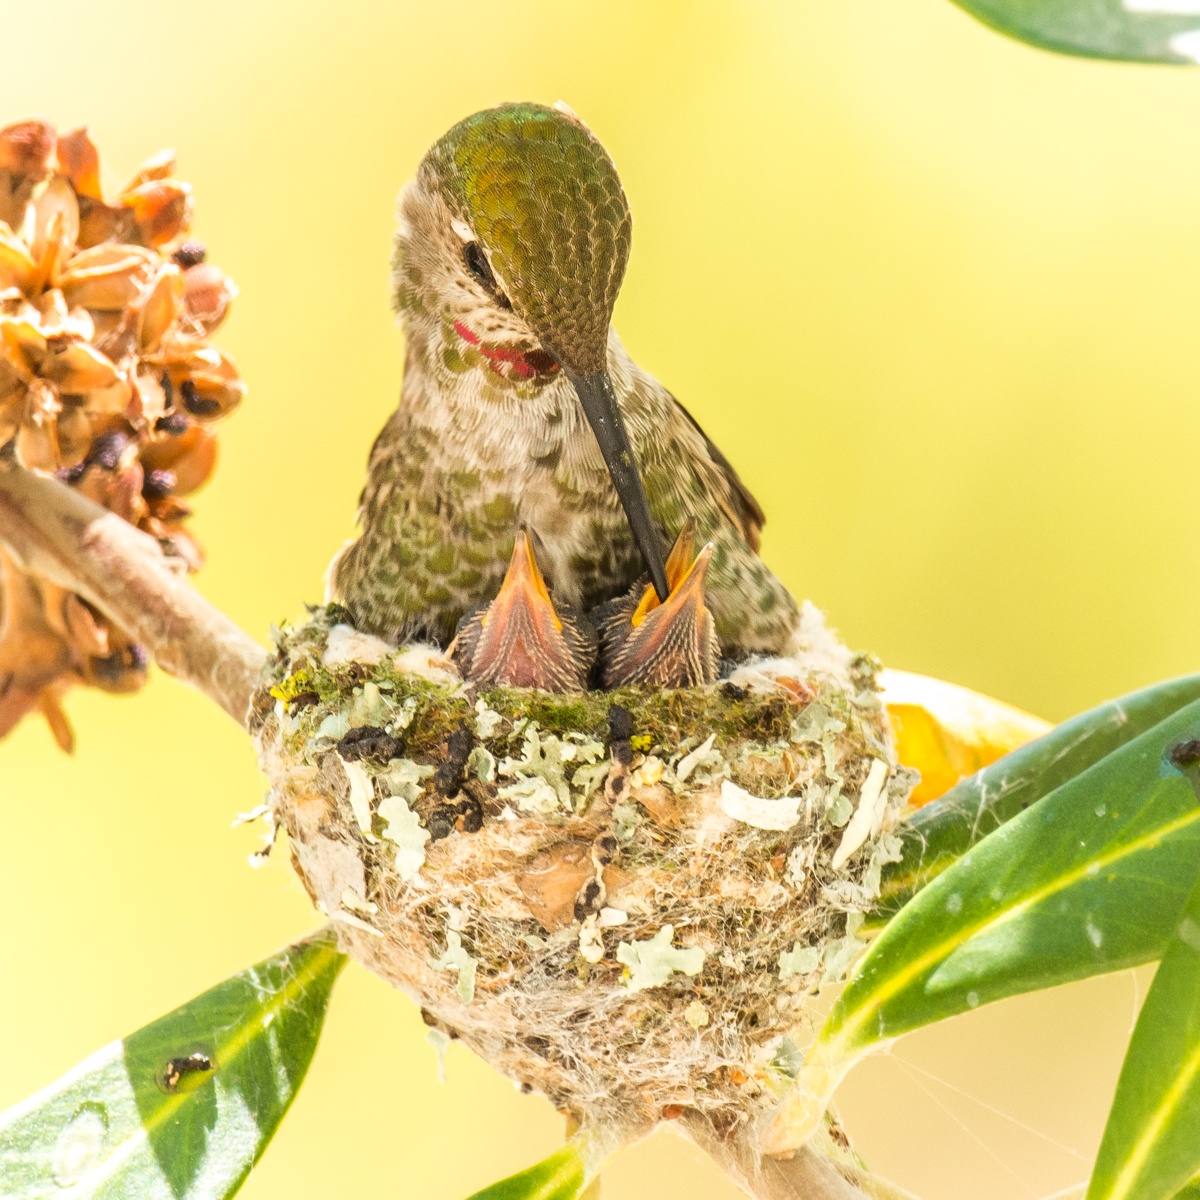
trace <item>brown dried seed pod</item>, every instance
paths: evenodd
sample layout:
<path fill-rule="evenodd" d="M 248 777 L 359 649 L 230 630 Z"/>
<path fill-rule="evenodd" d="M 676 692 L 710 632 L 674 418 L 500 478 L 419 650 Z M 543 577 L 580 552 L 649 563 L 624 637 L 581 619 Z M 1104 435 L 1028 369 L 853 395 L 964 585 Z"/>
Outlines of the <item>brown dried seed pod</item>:
<path fill-rule="evenodd" d="M 79 197 L 84 197 L 103 202 L 100 177 L 100 163 L 98 150 L 92 141 L 87 127 L 80 127 L 60 135 L 57 144 L 57 155 L 60 169 Z"/>
<path fill-rule="evenodd" d="M 146 160 L 122 190 L 122 196 L 127 195 L 149 182 L 167 179 L 175 172 L 177 165 L 176 152 L 172 149 L 163 149 Z"/>
<path fill-rule="evenodd" d="M 8 230 L 0 227 L 0 290 L 11 288 L 15 288 L 24 293 L 29 289 L 36 275 L 37 267 L 27 248 L 23 242 Z"/>
<path fill-rule="evenodd" d="M 110 651 L 108 655 L 87 657 L 80 665 L 80 673 L 84 682 L 88 685 L 113 694 L 125 694 L 137 691 L 145 685 L 148 659 L 145 649 L 117 627 L 109 625 Z"/>
<path fill-rule="evenodd" d="M 81 252 L 68 262 L 59 284 L 69 306 L 97 310 L 124 310 L 139 299 L 143 289 L 155 272 L 155 256 L 143 248 L 137 246 L 106 243 Z"/>
<path fill-rule="evenodd" d="M 56 175 L 48 184 L 34 202 L 34 233 L 30 256 L 39 264 L 44 279 L 54 286 L 59 268 L 67 259 L 77 242 L 79 230 L 79 205 L 74 190 L 65 178 Z M 53 252 L 53 258 L 47 262 L 47 252 Z"/>
<path fill-rule="evenodd" d="M 133 212 L 127 207 L 106 205 L 102 200 L 80 194 L 78 198 L 80 210 L 80 230 L 78 244 L 81 249 L 95 247 L 107 242 L 128 243 L 137 236 L 137 226 Z"/>
<path fill-rule="evenodd" d="M 165 391 L 160 381 L 149 371 L 141 371 L 133 377 L 134 395 L 129 407 L 129 415 L 131 420 L 140 427 L 144 425 L 151 431 L 158 419 L 162 417 L 165 411 Z"/>
<path fill-rule="evenodd" d="M 51 288 L 33 299 L 32 306 L 38 314 L 38 329 L 48 342 L 57 339 L 67 339 L 89 341 L 94 332 L 94 324 L 85 309 L 69 311 L 61 289 Z"/>
<path fill-rule="evenodd" d="M 204 261 L 201 243 L 179 243 L 192 218 L 191 189 L 168 179 L 175 169 L 174 152 L 164 151 L 143 163 L 119 198 L 108 204 L 101 185 L 99 152 L 85 127 L 57 138 L 45 122 L 23 122 L 0 130 L 0 447 L 11 443 L 21 463 L 50 471 L 114 513 L 158 537 L 166 549 L 197 570 L 204 554 L 182 524 L 191 513 L 180 497 L 206 481 L 218 461 L 215 436 L 194 423 L 226 415 L 245 392 L 234 365 L 204 339 L 222 318 L 236 289 L 216 267 L 207 266 L 188 283 L 183 271 Z M 28 667 L 7 673 L 20 685 L 0 698 L 0 733 L 24 711 L 41 710 L 63 746 L 71 739 L 58 700 L 68 686 L 81 682 L 120 692 L 138 687 L 145 678 L 145 654 L 123 633 L 97 618 L 79 598 L 18 575 L 13 581 L 0 574 L 0 661 L 11 666 L 28 653 Z M 4 614 L 27 612 L 16 624 Z"/>
<path fill-rule="evenodd" d="M 226 274 L 213 264 L 202 262 L 187 269 L 185 273 L 185 307 L 206 334 L 211 334 L 222 324 L 227 314 L 229 306 L 237 294 L 237 288 Z"/>
<path fill-rule="evenodd" d="M 46 607 L 48 619 L 60 615 L 62 624 L 61 631 L 81 656 L 106 656 L 111 652 L 108 625 L 104 618 L 73 593 L 61 589 L 61 601 L 56 603 L 50 598 L 53 585 L 46 585 L 47 600 Z"/>
<path fill-rule="evenodd" d="M 54 156 L 55 136 L 53 127 L 41 121 L 31 120 L 10 125 L 0 130 L 0 218 L 13 232 L 20 233 L 24 228 L 34 187 L 49 176 Z"/>
<path fill-rule="evenodd" d="M 35 370 L 46 350 L 47 342 L 39 327 L 37 310 L 25 302 L 15 315 L 7 319 L 0 319 L 0 330 L 11 362 L 18 365 L 23 363 L 30 371 Z"/>
<path fill-rule="evenodd" d="M 164 366 L 179 407 L 195 420 L 210 422 L 226 416 L 239 404 L 245 393 L 245 387 L 235 366 L 222 352 L 195 339 L 172 334 L 165 338 L 161 350 L 147 357 L 147 361 Z"/>
<path fill-rule="evenodd" d="M 56 412 L 46 411 L 49 407 L 48 403 L 40 405 L 33 399 L 38 381 L 30 385 L 26 408 L 37 410 L 32 418 L 26 415 L 15 435 L 15 447 L 18 460 L 22 465 L 32 469 L 47 471 L 55 471 L 61 465 L 56 435 Z"/>
<path fill-rule="evenodd" d="M 137 525 L 147 517 L 149 510 L 143 494 L 144 484 L 144 473 L 140 463 L 134 461 L 115 472 L 108 486 L 108 493 L 105 507 L 133 525 Z"/>
<path fill-rule="evenodd" d="M 73 729 L 67 716 L 61 705 L 61 696 L 69 686 L 68 677 L 62 676 L 44 688 L 37 696 L 36 707 L 45 720 L 60 750 L 68 754 L 73 751 L 75 742 Z"/>
<path fill-rule="evenodd" d="M 15 174 L 32 178 L 37 183 L 49 176 L 55 151 L 56 137 L 54 127 L 40 120 L 27 120 L 8 125 L 0 130 L 0 168 L 9 170 Z"/>
<path fill-rule="evenodd" d="M 122 378 L 116 368 L 108 358 L 85 342 L 68 342 L 49 348 L 39 367 L 39 373 L 62 393 L 81 394 L 110 388 Z"/>
<path fill-rule="evenodd" d="M 214 421 L 225 415 L 240 399 L 240 392 L 233 386 L 217 381 L 206 380 L 199 376 L 182 380 L 179 386 L 181 407 L 193 418 L 199 421 Z"/>
<path fill-rule="evenodd" d="M 44 604 L 43 583 L 23 573 L 4 552 L 0 549 L 0 596 L 3 618 L 0 622 L 0 678 L 6 681 L 0 693 L 0 736 L 6 734 L 26 712 L 39 710 L 42 695 L 69 674 L 75 678 L 69 646 L 47 620 Z M 64 745 L 59 729 L 53 729 L 61 747 L 70 750 L 71 738 Z"/>
<path fill-rule="evenodd" d="M 143 495 L 146 499 L 151 515 L 154 519 L 170 523 L 181 521 L 191 514 L 192 510 L 173 494 L 176 484 L 174 473 L 166 470 L 146 473 L 143 488 Z"/>
<path fill-rule="evenodd" d="M 143 354 L 152 353 L 159 348 L 164 337 L 175 324 L 183 310 L 185 285 L 182 272 L 174 263 L 167 263 L 161 267 L 153 282 L 148 286 L 141 301 L 137 327 L 138 346 Z"/>
<path fill-rule="evenodd" d="M 133 400 L 133 388 L 126 376 L 122 374 L 109 386 L 96 389 L 87 393 L 84 398 L 85 409 L 92 418 L 102 418 L 95 427 L 97 433 L 105 431 L 111 422 L 107 419 L 119 417 L 126 418 L 130 417 L 130 407 Z"/>
<path fill-rule="evenodd" d="M 111 509 L 114 503 L 120 503 L 122 490 L 117 484 L 117 470 L 114 466 L 85 461 L 85 469 L 73 482 L 79 492 L 95 503 Z"/>
<path fill-rule="evenodd" d="M 63 467 L 73 467 L 84 459 L 91 444 L 93 436 L 93 423 L 79 399 L 72 398 L 72 402 L 65 402 L 56 424 L 56 431 L 59 443 L 60 461 Z M 0 439 L 4 435 L 0 429 Z"/>
<path fill-rule="evenodd" d="M 143 244 L 156 248 L 172 241 L 190 229 L 193 207 L 192 192 L 189 185 L 161 179 L 152 179 L 122 195 L 122 204 L 132 211 Z"/>
<path fill-rule="evenodd" d="M 218 457 L 218 439 L 211 431 L 198 425 L 189 425 L 181 435 L 158 437 L 144 445 L 141 452 L 143 465 L 147 471 L 171 470 L 175 477 L 174 494 L 178 496 L 188 495 L 204 484 L 215 469 Z"/>
<path fill-rule="evenodd" d="M 21 406 L 23 392 L 17 396 L 0 397 L 0 444 L 6 444 L 13 439 L 19 426 L 22 415 Z M 4 371 L 3 364 L 0 362 L 0 381 L 2 381 Z"/>
<path fill-rule="evenodd" d="M 199 571 L 206 563 L 206 555 L 202 547 L 184 526 L 174 523 L 163 523 L 162 530 L 158 535 L 163 543 L 165 552 L 182 560 L 189 571 Z"/>
<path fill-rule="evenodd" d="M 25 355 L 13 336 L 9 327 L 12 322 L 0 317 L 0 398 L 13 390 L 23 390 L 31 375 L 30 369 Z"/>

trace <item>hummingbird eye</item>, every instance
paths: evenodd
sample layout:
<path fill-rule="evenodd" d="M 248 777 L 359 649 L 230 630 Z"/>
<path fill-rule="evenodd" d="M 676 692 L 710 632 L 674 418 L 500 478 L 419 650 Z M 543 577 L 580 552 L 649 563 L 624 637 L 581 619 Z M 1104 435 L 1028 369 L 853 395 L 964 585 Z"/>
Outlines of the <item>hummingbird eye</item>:
<path fill-rule="evenodd" d="M 477 241 L 469 241 L 463 247 L 464 264 L 466 268 L 502 309 L 511 310 L 512 305 L 499 286 L 482 249 Z"/>

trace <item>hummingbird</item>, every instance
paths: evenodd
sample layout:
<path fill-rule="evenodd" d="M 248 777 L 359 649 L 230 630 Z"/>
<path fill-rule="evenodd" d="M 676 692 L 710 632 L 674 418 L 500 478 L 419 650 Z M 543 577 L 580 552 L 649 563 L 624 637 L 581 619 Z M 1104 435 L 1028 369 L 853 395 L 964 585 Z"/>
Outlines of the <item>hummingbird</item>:
<path fill-rule="evenodd" d="M 592 131 L 564 104 L 506 103 L 463 119 L 431 146 L 399 198 L 392 270 L 394 302 L 407 342 L 400 402 L 373 444 L 358 513 L 361 535 L 341 549 L 327 572 L 327 596 L 348 608 L 359 628 L 394 642 L 423 637 L 450 644 L 463 618 L 496 598 L 511 564 L 517 563 L 524 595 L 538 593 L 529 564 L 516 553 L 523 528 L 536 534 L 540 568 L 557 607 L 579 614 L 631 593 L 645 572 L 659 608 L 696 615 L 707 604 L 712 623 L 692 631 L 728 659 L 785 651 L 799 619 L 795 600 L 757 555 L 764 514 L 732 466 L 675 397 L 628 355 L 610 321 L 629 255 L 633 219 L 615 166 Z M 705 562 L 679 578 L 689 595 L 672 609 L 665 553 L 690 520 Z M 627 656 L 618 677 L 639 678 L 636 646 L 658 655 L 665 639 L 612 629 L 612 608 L 602 611 L 608 643 Z M 506 603 L 492 609 L 496 623 L 528 606 Z M 616 605 L 631 623 L 637 604 Z"/>

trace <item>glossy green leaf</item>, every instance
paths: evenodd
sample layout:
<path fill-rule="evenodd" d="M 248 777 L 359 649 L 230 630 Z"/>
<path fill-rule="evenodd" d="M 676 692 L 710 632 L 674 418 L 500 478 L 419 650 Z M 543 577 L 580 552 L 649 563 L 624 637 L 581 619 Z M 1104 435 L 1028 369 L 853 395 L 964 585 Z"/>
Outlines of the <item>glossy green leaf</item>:
<path fill-rule="evenodd" d="M 0 1194 L 8 1200 L 32 1200 L 69 1195 L 75 1200 L 94 1197 L 154 1200 L 206 1200 L 233 1195 L 262 1153 L 299 1088 L 315 1050 L 332 986 L 345 961 L 328 933 L 317 934 L 232 977 L 123 1040 L 103 1048 L 47 1089 L 0 1115 Z"/>
<path fill-rule="evenodd" d="M 1041 738 L 1013 752 L 961 782 L 943 796 L 919 810 L 899 831 L 903 841 L 903 859 L 885 867 L 878 910 L 868 918 L 867 927 L 882 925 L 920 889 L 990 833 L 1052 791 L 1183 707 L 1200 697 L 1200 673 L 1159 683 L 1111 701 L 1063 722 Z"/>
<path fill-rule="evenodd" d="M 1200 735 L 1200 701 L 1195 701 L 1071 779 L 990 835 L 921 891 L 881 933 L 838 1000 L 814 1048 L 824 1070 L 837 1072 L 875 1043 L 988 1002 L 1157 959 L 1169 943 L 1200 865 L 1199 763 L 1178 750 Z"/>
<path fill-rule="evenodd" d="M 1193 0 L 954 0 L 961 7 L 992 28 L 1034 46 L 1066 54 L 1108 59 L 1169 63 L 1192 63 L 1200 59 L 1200 5 Z"/>
<path fill-rule="evenodd" d="M 534 1166 L 498 1182 L 472 1195 L 468 1200 L 575 1200 L 580 1197 L 588 1183 L 582 1142 L 573 1140 L 567 1143 L 562 1149 Z"/>
<path fill-rule="evenodd" d="M 1124 1062 L 1087 1195 L 1087 1200 L 1168 1200 L 1200 1172 L 1200 886 L 1196 885 L 1164 954 L 1136 1024 Z"/>

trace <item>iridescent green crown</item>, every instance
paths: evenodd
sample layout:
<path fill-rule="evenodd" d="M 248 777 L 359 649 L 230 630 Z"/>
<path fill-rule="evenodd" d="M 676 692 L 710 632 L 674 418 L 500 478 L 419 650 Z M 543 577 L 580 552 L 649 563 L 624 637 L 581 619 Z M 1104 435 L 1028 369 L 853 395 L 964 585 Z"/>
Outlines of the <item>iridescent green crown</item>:
<path fill-rule="evenodd" d="M 456 216 L 470 226 L 487 254 L 492 269 L 516 311 L 570 371 L 586 376 L 604 368 L 607 331 L 629 254 L 632 220 L 616 168 L 599 142 L 579 120 L 565 112 L 538 104 L 513 103 L 482 111 L 459 122 L 431 147 L 419 169 L 423 182 L 442 191 Z"/>

